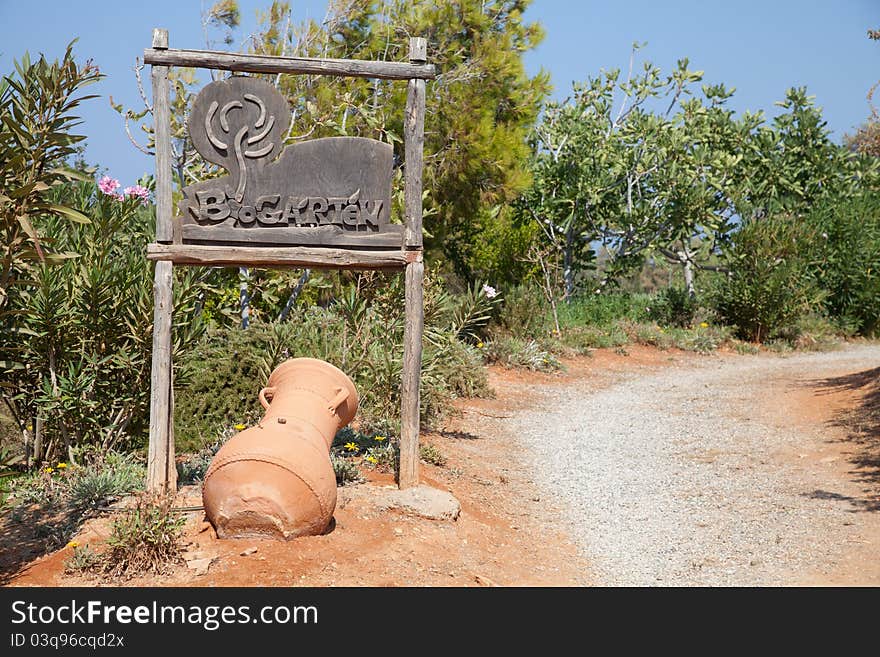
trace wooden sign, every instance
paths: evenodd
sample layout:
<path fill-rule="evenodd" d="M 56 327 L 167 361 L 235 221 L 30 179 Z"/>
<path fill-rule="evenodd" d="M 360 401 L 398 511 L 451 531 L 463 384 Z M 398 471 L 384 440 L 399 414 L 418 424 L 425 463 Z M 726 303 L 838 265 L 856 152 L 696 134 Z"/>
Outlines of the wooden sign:
<path fill-rule="evenodd" d="M 401 247 L 404 226 L 389 224 L 393 149 L 389 144 L 360 137 L 337 137 L 317 139 L 282 147 L 291 119 L 285 98 L 271 85 L 257 78 L 236 77 L 211 83 L 201 91 L 194 102 L 187 127 L 195 148 L 206 160 L 224 167 L 230 174 L 185 187 L 175 223 L 175 242 L 189 244 Z"/>
<path fill-rule="evenodd" d="M 154 29 L 152 48 L 144 50 L 144 62 L 151 65 L 156 143 L 156 242 L 147 245 L 147 258 L 155 261 L 153 341 L 147 488 L 155 492 L 172 492 L 176 486 L 173 421 L 172 346 L 173 266 L 314 267 L 405 272 L 405 320 L 401 389 L 401 420 L 399 486 L 405 488 L 419 484 L 419 388 L 424 318 L 423 298 L 422 183 L 426 80 L 435 78 L 434 66 L 426 63 L 426 40 L 410 37 L 409 62 L 320 59 L 169 49 L 167 30 Z M 286 101 L 273 86 L 257 78 L 237 76 L 207 85 L 194 101 L 187 128 L 197 150 L 208 161 L 224 168 L 228 174 L 185 187 L 174 217 L 172 202 L 169 66 L 197 66 L 239 73 L 329 75 L 408 81 L 404 126 L 404 225 L 390 224 L 392 146 L 375 140 L 351 137 L 320 138 L 284 147 L 291 118 Z"/>

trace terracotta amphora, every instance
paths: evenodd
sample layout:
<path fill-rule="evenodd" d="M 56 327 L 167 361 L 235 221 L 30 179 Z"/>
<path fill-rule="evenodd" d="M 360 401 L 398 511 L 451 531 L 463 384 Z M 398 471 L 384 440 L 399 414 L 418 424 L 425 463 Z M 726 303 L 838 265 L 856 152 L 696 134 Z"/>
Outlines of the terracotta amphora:
<path fill-rule="evenodd" d="M 203 500 L 206 514 L 220 538 L 266 537 L 287 540 L 298 536 L 320 534 L 326 531 L 333 516 L 336 503 L 336 477 L 329 458 L 329 450 L 337 431 L 352 420 L 358 407 L 357 391 L 347 375 L 326 361 L 310 358 L 298 358 L 285 361 L 272 372 L 267 385 L 258 395 L 266 412 L 260 423 L 233 436 L 216 454 L 206 474 L 203 487 Z"/>

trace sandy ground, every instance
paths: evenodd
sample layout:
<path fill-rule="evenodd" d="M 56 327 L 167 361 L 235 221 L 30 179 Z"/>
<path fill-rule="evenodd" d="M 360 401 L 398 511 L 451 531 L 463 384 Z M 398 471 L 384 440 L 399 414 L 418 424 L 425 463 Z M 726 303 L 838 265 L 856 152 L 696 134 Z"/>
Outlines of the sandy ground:
<path fill-rule="evenodd" d="M 761 457 L 783 474 L 804 470 L 817 485 L 803 499 L 852 507 L 841 521 L 848 538 L 830 559 L 809 570 L 789 573 L 783 583 L 795 585 L 880 584 L 880 564 L 876 559 L 880 530 L 876 478 L 864 469 L 866 443 L 850 441 L 851 429 L 836 423 L 841 411 L 855 407 L 866 393 L 864 387 L 846 384 L 848 378 L 879 363 L 824 369 L 807 357 L 799 367 L 784 369 L 787 359 L 771 354 L 741 356 L 733 354 L 699 355 L 629 346 L 627 356 L 606 349 L 566 363 L 567 371 L 551 375 L 492 368 L 489 377 L 497 397 L 485 400 L 463 400 L 442 431 L 424 433 L 423 440 L 436 446 L 448 461 L 444 468 L 423 464 L 422 482 L 450 492 L 461 502 L 462 512 L 457 521 L 433 521 L 394 511 L 378 511 L 370 502 L 370 487 L 393 486 L 391 475 L 374 474 L 355 496 L 341 489 L 332 533 L 285 542 L 248 540 L 218 541 L 200 512 L 188 513 L 186 536 L 188 565 L 180 564 L 168 575 L 116 582 L 64 574 L 63 563 L 71 555 L 71 547 L 34 558 L 33 544 L 24 541 L 25 531 L 4 517 L 0 530 L 0 583 L 9 586 L 141 585 L 188 586 L 580 586 L 609 584 L 596 566 L 604 555 L 592 554 L 571 528 L 571 504 L 554 493 L 528 447 L 522 445 L 517 422 L 524 412 L 545 413 L 548 391 L 562 388 L 587 402 L 590 395 L 673 369 L 704 368 L 728 362 L 766 362 L 767 372 L 782 371 L 782 375 L 756 377 L 750 391 L 730 390 L 737 403 L 724 411 L 733 421 L 744 408 L 761 408 L 762 421 L 797 436 L 785 449 L 769 450 Z M 107 521 L 95 520 L 85 525 L 76 540 L 97 543 L 108 533 Z M 200 503 L 198 490 L 187 490 L 177 502 L 181 506 Z M 807 541 L 799 549 L 814 549 Z"/>

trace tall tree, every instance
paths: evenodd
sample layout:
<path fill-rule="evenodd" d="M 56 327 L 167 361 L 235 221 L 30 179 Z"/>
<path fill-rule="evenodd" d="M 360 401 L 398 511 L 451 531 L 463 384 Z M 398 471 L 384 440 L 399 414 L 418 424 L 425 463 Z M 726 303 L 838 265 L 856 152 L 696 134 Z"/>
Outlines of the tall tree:
<path fill-rule="evenodd" d="M 439 77 L 428 85 L 425 148 L 426 229 L 428 248 L 445 256 L 460 274 L 469 275 L 468 244 L 477 238 L 479 213 L 515 198 L 529 182 L 526 164 L 529 154 L 527 135 L 549 90 L 549 77 L 544 71 L 530 78 L 523 67 L 523 53 L 537 45 L 544 36 L 540 26 L 522 19 L 530 0 L 453 0 L 443 3 L 402 0 L 338 0 L 331 2 L 326 19 L 291 26 L 288 3 L 274 2 L 264 17 L 264 30 L 254 41 L 254 50 L 268 54 L 405 61 L 409 36 L 424 36 L 428 43 L 428 60 L 437 67 Z M 394 144 L 397 162 L 403 162 L 401 138 L 405 103 L 405 85 L 387 81 L 279 75 L 279 86 L 291 101 L 294 112 L 291 139 L 325 135 L 350 134 L 374 137 Z"/>
<path fill-rule="evenodd" d="M 701 266 L 695 241 L 711 244 L 718 233 L 728 229 L 733 210 L 728 189 L 734 182 L 741 141 L 757 119 L 749 114 L 739 124 L 725 105 L 732 93 L 721 85 L 703 87 L 702 98 L 692 97 L 694 85 L 702 79 L 702 71 L 692 71 L 684 58 L 667 77 L 656 66 L 645 62 L 641 71 L 633 74 L 633 63 L 625 80 L 616 69 L 574 85 L 574 94 L 563 102 L 549 104 L 535 132 L 534 184 L 521 200 L 521 207 L 540 225 L 547 244 L 561 262 L 566 299 L 574 295 L 577 270 L 593 265 L 596 247 L 603 249 L 605 274 L 601 284 L 641 263 L 646 256 L 657 252 L 684 267 L 687 280 L 692 281 L 693 266 Z"/>
<path fill-rule="evenodd" d="M 785 110 L 768 124 L 763 124 L 754 130 L 747 144 L 741 167 L 743 175 L 736 200 L 737 212 L 745 222 L 772 214 L 783 213 L 804 216 L 821 200 L 850 193 L 877 185 L 878 162 L 851 152 L 831 140 L 830 131 L 819 107 L 815 105 L 815 97 L 808 95 L 804 87 L 788 89 L 784 100 L 775 104 Z"/>
<path fill-rule="evenodd" d="M 869 90 L 867 94 L 867 99 L 870 110 L 870 117 L 857 128 L 855 135 L 844 135 L 844 143 L 850 150 L 876 157 L 880 157 L 880 113 L 874 104 L 873 97 L 880 82 L 876 82 Z M 880 42 L 880 30 L 868 29 L 868 38 Z"/>
<path fill-rule="evenodd" d="M 289 3 L 275 0 L 260 14 L 261 28 L 242 45 L 247 51 L 267 55 L 406 61 L 410 35 L 428 39 L 428 60 L 438 68 L 438 79 L 428 82 L 424 185 L 424 222 L 427 248 L 432 256 L 444 258 L 462 276 L 473 278 L 474 245 L 486 224 L 498 215 L 498 207 L 518 196 L 531 180 L 526 165 L 530 152 L 527 137 L 550 87 L 548 74 L 526 75 L 522 56 L 544 37 L 541 28 L 522 19 L 530 0 L 454 0 L 438 3 L 421 0 L 331 0 L 323 20 L 295 21 Z M 287 97 L 293 115 L 287 142 L 326 136 L 349 135 L 375 138 L 394 145 L 396 172 L 392 202 L 392 220 L 402 221 L 404 149 L 401 139 L 406 100 L 406 85 L 395 81 L 300 75 L 264 75 Z M 191 71 L 179 70 L 172 89 L 172 128 L 175 174 L 180 186 L 217 175 L 217 168 L 206 164 L 194 150 L 185 133 L 185 117 L 194 96 L 196 80 Z M 203 20 L 204 27 L 235 28 L 238 5 L 233 0 L 222 0 L 209 8 Z M 300 290 L 295 274 L 274 273 L 264 278 L 253 274 L 248 287 L 252 310 L 261 297 L 259 286 L 280 277 L 289 283 L 274 314 L 281 310 L 286 296 Z M 141 120 L 151 108 L 145 100 L 145 109 L 136 112 L 115 106 L 128 122 Z M 140 148 L 149 153 L 152 146 L 151 128 L 144 126 L 148 142 Z M 238 287 L 238 278 L 226 280 L 227 285 Z M 518 232 L 506 244 L 519 244 Z"/>

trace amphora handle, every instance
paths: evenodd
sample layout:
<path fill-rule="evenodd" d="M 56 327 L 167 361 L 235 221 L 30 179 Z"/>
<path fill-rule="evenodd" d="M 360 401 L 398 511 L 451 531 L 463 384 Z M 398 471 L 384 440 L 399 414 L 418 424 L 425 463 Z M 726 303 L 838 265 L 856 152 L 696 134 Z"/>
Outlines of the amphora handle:
<path fill-rule="evenodd" d="M 266 387 L 261 389 L 259 393 L 259 400 L 262 406 L 265 410 L 269 410 L 270 400 L 267 400 L 267 394 L 271 400 L 272 396 L 273 397 L 277 387 Z"/>
<path fill-rule="evenodd" d="M 337 392 L 333 399 L 329 402 L 328 407 L 329 411 L 335 414 L 337 410 L 346 400 L 349 396 L 349 391 L 346 389 L 341 387 L 337 389 Z"/>

